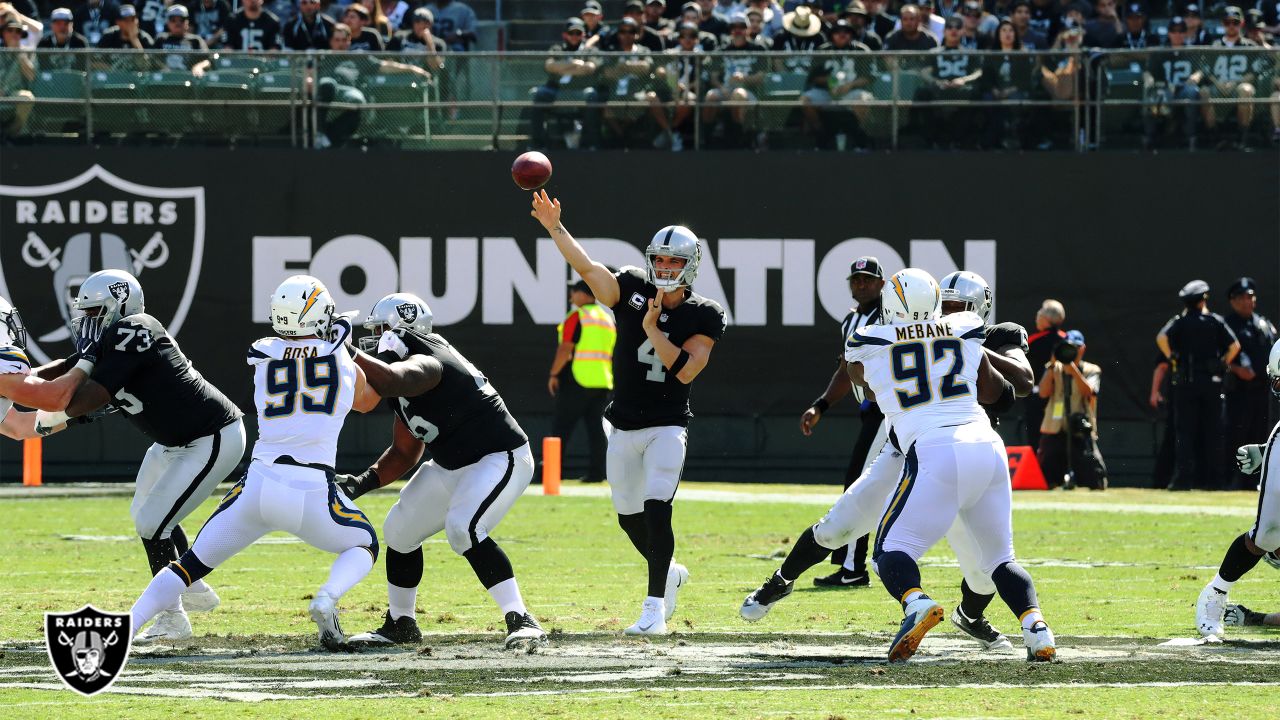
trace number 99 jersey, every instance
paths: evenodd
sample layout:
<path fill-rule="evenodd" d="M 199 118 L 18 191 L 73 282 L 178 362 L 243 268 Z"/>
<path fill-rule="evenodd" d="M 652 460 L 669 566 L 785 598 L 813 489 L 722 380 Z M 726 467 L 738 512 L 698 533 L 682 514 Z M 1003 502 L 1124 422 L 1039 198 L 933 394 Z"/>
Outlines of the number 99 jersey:
<path fill-rule="evenodd" d="M 253 342 L 246 359 L 254 369 L 254 403 L 258 418 L 258 438 L 253 447 L 252 459 L 268 462 L 287 455 L 297 462 L 335 467 L 338 439 L 346 417 L 354 403 L 357 369 L 344 345 L 318 339 L 290 339 L 271 337 Z"/>
<path fill-rule="evenodd" d="M 846 342 L 845 360 L 862 364 L 864 380 L 875 394 L 877 403 L 896 433 L 902 449 L 909 448 L 921 434 L 940 427 L 979 422 L 988 425 L 986 414 L 978 404 L 977 375 L 982 360 L 985 325 L 979 316 L 970 311 L 948 315 L 933 322 L 865 326 L 855 331 Z"/>

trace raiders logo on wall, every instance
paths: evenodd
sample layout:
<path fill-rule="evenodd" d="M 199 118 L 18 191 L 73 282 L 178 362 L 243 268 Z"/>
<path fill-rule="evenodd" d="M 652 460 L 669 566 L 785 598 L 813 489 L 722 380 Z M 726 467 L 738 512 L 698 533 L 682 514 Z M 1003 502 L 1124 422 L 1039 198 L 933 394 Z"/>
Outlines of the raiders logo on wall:
<path fill-rule="evenodd" d="M 127 613 L 106 613 L 90 605 L 86 605 L 72 613 L 45 613 L 46 648 L 51 662 L 60 679 L 71 689 L 83 695 L 92 695 L 107 689 L 118 678 L 128 659 L 133 635 L 131 616 Z"/>
<path fill-rule="evenodd" d="M 205 216 L 205 189 L 201 187 L 167 188 L 144 186 L 121 179 L 96 164 L 78 176 L 59 183 L 41 186 L 0 185 L 0 294 L 23 312 L 30 334 L 27 350 L 37 364 L 69 355 L 74 351 L 71 328 L 74 313 L 70 305 L 84 279 L 98 270 L 117 269 L 133 273 L 148 290 L 147 312 L 158 318 L 176 338 L 189 311 L 197 289 L 204 246 Z M 123 302 L 130 290 L 124 283 L 110 287 L 113 294 Z"/>

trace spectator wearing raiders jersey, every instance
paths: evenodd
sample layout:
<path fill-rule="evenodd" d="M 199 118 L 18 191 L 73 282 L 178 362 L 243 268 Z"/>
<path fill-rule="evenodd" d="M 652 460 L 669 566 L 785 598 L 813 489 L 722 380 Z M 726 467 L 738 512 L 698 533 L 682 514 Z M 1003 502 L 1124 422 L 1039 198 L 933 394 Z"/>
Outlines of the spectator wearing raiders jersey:
<path fill-rule="evenodd" d="M 853 41 L 864 44 L 872 51 L 880 51 L 883 47 L 883 40 L 868 25 L 870 18 L 865 5 L 861 0 L 855 0 L 844 7 L 840 18 L 849 22 L 853 29 Z"/>
<path fill-rule="evenodd" d="M 353 2 L 347 8 L 343 15 L 343 22 L 351 29 L 351 41 L 348 50 L 353 51 L 380 52 L 385 50 L 385 44 L 381 34 L 369 26 L 371 18 L 368 8 L 357 2 Z"/>
<path fill-rule="evenodd" d="M 677 30 L 676 45 L 665 52 L 671 61 L 658 70 L 659 75 L 675 88 L 673 117 L 671 123 L 673 153 L 683 150 L 693 132 L 694 112 L 699 98 L 705 90 L 708 78 L 707 61 L 703 56 L 702 34 L 694 22 L 681 22 Z"/>
<path fill-rule="evenodd" d="M 670 99 L 669 88 L 654 75 L 654 65 L 651 51 L 636 40 L 645 29 L 633 17 L 623 17 L 615 34 L 615 42 L 607 44 L 608 49 L 601 61 L 602 68 L 600 75 L 608 84 L 607 99 L 603 114 L 605 125 L 611 132 L 607 139 L 613 146 L 624 147 L 650 145 L 655 148 L 665 148 L 671 145 L 671 129 L 665 106 Z M 646 115 L 657 129 L 657 134 L 649 134 L 649 126 L 642 122 Z"/>
<path fill-rule="evenodd" d="M 154 577 L 190 548 L 179 522 L 193 512 L 238 465 L 247 445 L 241 411 L 197 371 L 159 320 L 146 313 L 142 288 L 131 274 L 118 270 L 104 270 L 87 277 L 77 292 L 72 307 L 82 312 L 74 327 L 77 355 L 40 368 L 40 376 L 48 379 L 61 376 L 82 362 L 93 367 L 63 408 L 37 413 L 37 431 L 112 405 L 153 442 L 140 464 L 130 513 Z M 210 611 L 220 603 L 215 591 L 202 581 L 196 581 L 183 594 L 183 602 L 160 611 L 155 623 L 133 642 L 184 639 L 193 634 L 186 611 Z"/>
<path fill-rule="evenodd" d="M 1257 94 L 1257 74 L 1254 63 L 1263 58 L 1261 54 L 1235 53 L 1224 50 L 1213 55 L 1213 65 L 1208 76 L 1210 81 L 1201 86 L 1201 97 L 1205 99 L 1233 98 L 1242 101 L 1235 105 L 1235 118 L 1239 135 L 1235 147 L 1246 150 L 1250 143 L 1250 129 L 1254 116 L 1254 105 L 1251 101 Z M 1238 6 L 1228 6 L 1223 12 L 1223 36 L 1212 43 L 1214 48 L 1257 48 L 1256 44 L 1243 35 L 1244 14 Z M 1220 106 L 1206 102 L 1202 105 L 1205 127 L 1211 134 L 1218 127 Z M 1224 148 L 1232 144 L 1223 137 L 1218 146 Z"/>
<path fill-rule="evenodd" d="M 1179 124 L 1187 149 L 1196 150 L 1200 89 L 1200 85 L 1204 79 L 1204 72 L 1199 67 L 1198 58 L 1187 50 L 1188 45 L 1189 25 L 1183 17 L 1174 16 L 1167 25 L 1167 39 L 1169 51 L 1151 54 L 1144 73 L 1144 95 L 1148 104 L 1143 114 L 1144 126 L 1144 147 L 1154 147 Z M 1171 101 L 1180 102 L 1176 107 Z"/>
<path fill-rule="evenodd" d="M 627 20 L 635 23 L 635 31 L 632 43 L 641 46 L 650 52 L 659 53 L 665 50 L 667 46 L 667 39 L 657 31 L 644 24 L 645 12 L 645 6 L 643 0 L 629 0 L 624 7 L 622 18 L 618 25 L 612 33 L 588 40 L 589 47 L 597 47 L 601 50 L 608 52 L 618 51 L 623 42 L 621 31 Z"/>
<path fill-rule="evenodd" d="M 813 135 L 818 148 L 834 148 L 843 151 L 848 138 L 852 137 L 855 148 L 868 148 L 871 140 L 862 129 L 871 111 L 867 103 L 873 99 L 867 88 L 872 84 L 874 69 L 870 48 L 853 40 L 854 28 L 848 21 L 840 19 L 833 25 L 830 32 L 832 40 L 819 47 L 814 55 L 804 91 L 801 96 L 801 108 L 807 128 Z"/>
<path fill-rule="evenodd" d="M 750 143 L 747 134 L 747 117 L 750 106 L 756 102 L 755 90 L 762 86 L 767 66 L 767 48 L 750 41 L 745 15 L 740 14 L 732 18 L 731 33 L 727 41 L 720 48 L 720 56 L 709 64 L 709 82 L 712 87 L 707 93 L 701 119 L 704 129 L 703 135 L 711 145 L 729 148 L 744 148 Z M 717 125 L 723 122 L 723 131 L 718 133 Z"/>
<path fill-rule="evenodd" d="M 919 115 L 918 126 L 932 148 L 955 149 L 972 138 L 975 122 L 972 109 L 964 106 L 929 107 L 929 103 L 940 101 L 959 102 L 971 100 L 982 71 L 980 58 L 963 47 L 964 20 L 958 15 L 953 15 L 945 21 L 942 45 L 930 51 L 932 62 L 921 70 L 923 82 L 914 95 Z"/>
<path fill-rule="evenodd" d="M 330 54 L 321 57 L 318 71 L 321 76 L 316 85 L 316 100 L 321 106 L 318 119 L 319 133 L 316 143 L 318 149 L 344 145 L 353 136 L 360 123 L 360 109 L 330 107 L 334 103 L 357 106 L 368 103 L 360 88 L 369 77 L 378 74 L 413 74 L 428 80 L 431 74 L 421 66 L 380 59 L 371 55 L 350 52 L 352 30 L 343 23 L 337 23 L 330 39 Z"/>
<path fill-rule="evenodd" d="M 471 7 L 460 0 L 435 0 L 432 10 L 438 35 L 444 40 L 452 52 L 464 52 L 470 50 L 476 41 L 476 33 L 477 15 Z"/>
<path fill-rule="evenodd" d="M 286 48 L 297 51 L 316 50 L 329 50 L 329 41 L 336 21 L 320 12 L 320 0 L 298 0 L 298 11 L 294 18 L 283 27 L 283 43 Z"/>
<path fill-rule="evenodd" d="M 203 39 L 189 31 L 189 11 L 184 5 L 171 5 L 166 12 L 166 31 L 156 38 L 154 50 L 179 50 L 185 52 L 165 54 L 163 62 L 167 69 L 177 71 L 191 69 L 206 58 L 206 54 L 189 51 L 208 51 L 207 45 Z"/>
<path fill-rule="evenodd" d="M 280 49 L 281 26 L 277 16 L 263 9 L 263 0 L 243 0 L 241 9 L 227 22 L 225 47 L 232 50 L 261 52 Z"/>
<path fill-rule="evenodd" d="M 681 27 L 685 24 L 692 24 L 697 30 L 698 45 L 702 51 L 707 52 L 715 51 L 719 47 L 721 40 L 720 36 L 703 30 L 700 28 L 701 11 L 697 3 L 692 1 L 684 4 L 679 24 L 677 28 L 677 36 L 673 39 L 674 45 L 667 50 L 681 47 L 678 41 Z"/>
<path fill-rule="evenodd" d="M 1040 73 L 1035 58 L 1024 51 L 1013 22 L 1007 18 L 999 23 L 996 33 L 997 43 L 992 52 L 983 56 L 982 73 L 978 83 L 979 91 L 985 100 L 1001 102 L 988 110 L 984 146 L 990 148 L 1020 149 L 1025 142 L 1024 111 L 1005 102 L 1025 100 L 1029 97 Z"/>
<path fill-rule="evenodd" d="M 784 16 L 784 32 L 774 37 L 772 43 L 773 52 L 787 53 L 786 57 L 774 61 L 773 65 L 775 70 L 805 77 L 810 72 L 812 61 L 811 54 L 827 41 L 823 29 L 821 15 L 814 12 L 812 8 L 806 5 L 802 5 Z"/>
<path fill-rule="evenodd" d="M 664 50 L 674 33 L 676 24 L 663 16 L 666 10 L 666 0 L 646 0 L 641 21 L 642 26 L 655 32 L 664 39 Z"/>
<path fill-rule="evenodd" d="M 598 35 L 610 33 L 610 27 L 603 22 L 603 10 L 598 0 L 587 0 L 579 14 L 584 26 L 584 40 L 593 38 Z"/>
<path fill-rule="evenodd" d="M 132 50 L 137 52 L 98 54 L 91 57 L 91 64 L 97 67 L 125 71 L 136 71 L 150 68 L 150 61 L 143 52 L 154 48 L 154 40 L 151 35 L 140 28 L 136 8 L 132 5 L 128 4 L 120 6 L 115 26 L 104 33 L 98 44 L 97 48 L 112 50 Z"/>
<path fill-rule="evenodd" d="M 675 609 L 678 588 L 688 580 L 689 570 L 673 561 L 675 540 L 671 522 L 673 501 L 684 464 L 691 411 L 689 401 L 691 385 L 707 366 L 714 345 L 723 337 L 727 319 L 720 305 L 692 291 L 702 253 L 698 237 L 687 228 L 671 225 L 658 231 L 646 250 L 646 269 L 627 267 L 616 274 L 591 258 L 561 223 L 561 204 L 542 191 L 533 195 L 531 215 L 542 224 L 573 269 L 587 282 L 598 302 L 613 309 L 618 334 L 613 354 L 614 398 L 605 414 L 613 427 L 607 454 L 607 472 L 612 500 L 623 530 L 649 567 L 647 589 L 639 620 L 624 631 L 628 635 L 666 634 L 667 623 Z"/>
<path fill-rule="evenodd" d="M 73 11 L 74 27 L 83 34 L 90 47 L 96 47 L 102 36 L 112 26 L 113 20 L 119 12 L 116 4 L 107 0 L 87 0 L 84 3 L 77 5 Z"/>
<path fill-rule="evenodd" d="M 852 392 L 854 400 L 859 406 L 860 428 L 844 476 L 843 485 L 845 490 L 861 476 L 884 444 L 888 430 L 883 421 L 883 415 L 874 401 L 866 397 L 862 388 L 853 386 L 848 376 L 844 352 L 845 341 L 859 328 L 880 322 L 880 295 L 884 285 L 883 270 L 877 258 L 867 255 L 851 262 L 848 282 L 855 305 L 841 322 L 841 336 L 837 356 L 837 367 L 823 392 L 801 416 L 800 427 L 803 436 L 811 436 L 827 410 Z M 866 565 L 869 536 L 863 535 L 857 539 L 852 548 L 845 546 L 831 552 L 831 562 L 838 566 L 834 574 L 814 579 L 815 585 L 829 587 L 853 587 L 870 585 Z"/>
<path fill-rule="evenodd" d="M 1212 32 L 1204 26 L 1199 4 L 1192 3 L 1187 5 L 1182 14 L 1188 25 L 1188 33 L 1187 46 L 1210 46 L 1215 38 Z"/>
<path fill-rule="evenodd" d="M 598 90 L 593 84 L 599 65 L 599 56 L 586 51 L 584 23 L 578 18 L 569 18 L 562 32 L 562 41 L 550 47 L 551 55 L 543 62 L 547 78 L 543 84 L 531 89 L 530 128 L 531 146 L 536 149 L 548 148 L 546 120 L 549 107 L 560 98 L 562 92 L 578 97 L 587 105 L 582 113 L 582 129 L 580 137 L 575 130 L 566 134 L 566 146 L 579 146 L 592 150 L 598 147 L 602 120 Z"/>
<path fill-rule="evenodd" d="M 232 16 L 230 8 L 226 0 L 195 0 L 191 8 L 191 20 L 193 32 L 205 40 L 207 45 L 212 48 L 220 47 L 225 41 L 226 37 L 225 29 Z"/>
<path fill-rule="evenodd" d="M 37 48 L 43 51 L 40 57 L 41 67 L 45 69 L 83 69 L 85 65 L 85 57 L 75 53 L 58 53 L 57 50 L 80 50 L 90 47 L 87 38 L 75 31 L 74 16 L 69 8 L 57 8 L 52 11 L 47 33 L 40 39 Z"/>

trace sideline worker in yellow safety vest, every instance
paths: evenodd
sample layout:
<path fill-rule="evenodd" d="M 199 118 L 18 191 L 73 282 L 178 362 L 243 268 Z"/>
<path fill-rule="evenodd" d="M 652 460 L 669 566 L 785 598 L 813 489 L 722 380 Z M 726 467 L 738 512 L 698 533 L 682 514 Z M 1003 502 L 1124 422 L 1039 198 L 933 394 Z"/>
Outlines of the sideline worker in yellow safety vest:
<path fill-rule="evenodd" d="M 570 284 L 569 301 L 574 307 L 557 329 L 558 346 L 550 371 L 547 390 L 556 400 L 552 435 L 560 437 L 565 448 L 579 419 L 585 422 L 590 452 L 589 468 L 583 479 L 587 482 L 598 482 L 605 479 L 607 441 L 603 426 L 603 414 L 613 387 L 612 354 L 616 339 L 616 330 L 612 316 L 598 304 L 586 282 L 579 280 Z"/>

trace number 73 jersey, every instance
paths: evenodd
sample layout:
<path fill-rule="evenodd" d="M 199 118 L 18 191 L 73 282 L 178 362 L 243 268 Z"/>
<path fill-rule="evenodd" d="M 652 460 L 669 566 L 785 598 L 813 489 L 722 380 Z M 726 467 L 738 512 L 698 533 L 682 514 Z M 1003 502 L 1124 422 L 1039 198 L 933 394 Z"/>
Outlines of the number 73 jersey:
<path fill-rule="evenodd" d="M 269 337 L 254 342 L 247 354 L 247 361 L 254 369 L 254 403 L 258 418 L 258 438 L 252 450 L 252 459 L 269 462 L 286 455 L 301 463 L 325 465 L 332 468 L 335 464 L 337 442 L 346 417 L 354 403 L 357 369 L 345 346 L 320 339 L 292 339 Z"/>
<path fill-rule="evenodd" d="M 846 341 L 845 360 L 862 364 L 864 380 L 874 393 L 878 404 L 893 428 L 903 448 L 909 448 L 922 433 L 941 427 L 988 421 L 978 402 L 977 377 L 982 358 L 985 329 L 983 321 L 971 311 L 946 316 L 934 322 L 887 325 L 868 325 L 854 331 Z"/>

